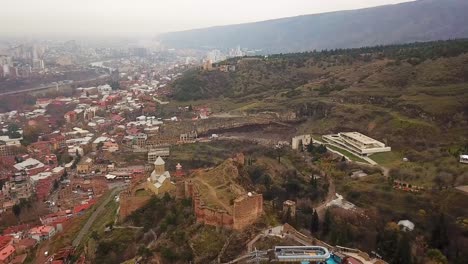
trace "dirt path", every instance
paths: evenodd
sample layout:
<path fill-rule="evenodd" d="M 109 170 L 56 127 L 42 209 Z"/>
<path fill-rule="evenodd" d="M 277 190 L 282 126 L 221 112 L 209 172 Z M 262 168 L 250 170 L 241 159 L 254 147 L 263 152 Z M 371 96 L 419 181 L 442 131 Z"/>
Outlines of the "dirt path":
<path fill-rule="evenodd" d="M 201 178 L 197 178 L 196 180 L 208 188 L 209 194 L 214 199 L 215 199 L 218 204 L 222 205 L 222 206 L 226 211 L 231 212 L 231 207 L 227 204 L 226 204 L 221 200 L 218 197 L 216 191 L 212 186 L 207 183 Z"/>

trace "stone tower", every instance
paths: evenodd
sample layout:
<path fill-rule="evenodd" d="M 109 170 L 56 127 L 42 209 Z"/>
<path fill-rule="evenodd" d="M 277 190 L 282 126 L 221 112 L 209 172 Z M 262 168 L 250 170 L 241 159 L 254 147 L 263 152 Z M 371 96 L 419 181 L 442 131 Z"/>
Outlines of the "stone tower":
<path fill-rule="evenodd" d="M 165 170 L 165 163 L 163 159 L 162 159 L 159 155 L 154 164 L 154 171 L 157 175 L 161 175 L 164 174 Z"/>

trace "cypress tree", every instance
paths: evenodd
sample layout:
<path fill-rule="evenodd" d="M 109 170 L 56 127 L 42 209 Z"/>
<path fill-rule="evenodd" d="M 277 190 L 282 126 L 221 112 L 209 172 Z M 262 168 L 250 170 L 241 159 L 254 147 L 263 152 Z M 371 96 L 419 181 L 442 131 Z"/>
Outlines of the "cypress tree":
<path fill-rule="evenodd" d="M 311 229 L 311 233 L 315 233 L 319 231 L 319 219 L 318 214 L 316 210 L 314 210 L 313 213 L 312 218 Z"/>
<path fill-rule="evenodd" d="M 324 216 L 324 220 L 322 228 L 322 232 L 324 236 L 328 234 L 329 233 L 332 222 L 332 219 L 331 214 L 329 209 L 326 209 L 325 215 Z"/>

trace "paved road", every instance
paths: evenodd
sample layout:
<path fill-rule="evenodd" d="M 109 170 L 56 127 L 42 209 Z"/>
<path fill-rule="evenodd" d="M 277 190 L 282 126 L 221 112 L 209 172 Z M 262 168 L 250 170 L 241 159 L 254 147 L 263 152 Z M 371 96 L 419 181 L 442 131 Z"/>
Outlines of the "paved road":
<path fill-rule="evenodd" d="M 90 216 L 85 224 L 79 232 L 75 239 L 74 239 L 72 243 L 73 247 L 78 247 L 76 246 L 80 245 L 81 241 L 86 233 L 88 233 L 93 223 L 97 218 L 103 211 L 104 210 L 106 205 L 113 199 L 117 193 L 123 190 L 123 186 L 112 190 L 111 195 L 108 196 L 105 201 L 101 203 L 99 207 L 95 210 L 91 216 Z"/>

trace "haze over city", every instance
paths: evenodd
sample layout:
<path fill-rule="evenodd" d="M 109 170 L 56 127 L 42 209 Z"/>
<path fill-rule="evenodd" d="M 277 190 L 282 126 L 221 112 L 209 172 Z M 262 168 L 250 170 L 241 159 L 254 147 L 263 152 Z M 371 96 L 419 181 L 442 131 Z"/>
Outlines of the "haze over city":
<path fill-rule="evenodd" d="M 332 264 L 467 264 L 468 256 L 468 0 L 34 0 L 2 0 L 0 18 L 0 264 L 237 264 L 260 263 Z"/>
<path fill-rule="evenodd" d="M 84 0 L 80 1 L 64 0 L 44 0 L 38 1 L 20 0 L 2 2 L 2 14 L 0 18 L 0 33 L 2 37 L 13 36 L 29 37 L 34 36 L 67 36 L 71 37 L 78 36 L 130 36 L 152 34 L 212 26 L 250 22 L 293 16 L 343 10 L 355 9 L 395 3 L 408 2 L 407 0 L 332 0 L 326 1 L 294 0 L 290 1 L 284 0 L 259 0 L 251 1 L 247 0 L 231 1 L 201 0 L 179 0 L 169 1 L 137 0 L 133 1 L 123 0 Z"/>

